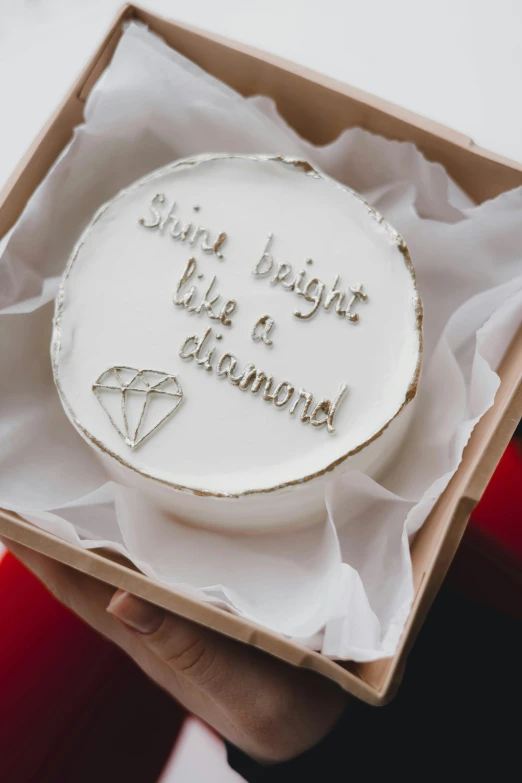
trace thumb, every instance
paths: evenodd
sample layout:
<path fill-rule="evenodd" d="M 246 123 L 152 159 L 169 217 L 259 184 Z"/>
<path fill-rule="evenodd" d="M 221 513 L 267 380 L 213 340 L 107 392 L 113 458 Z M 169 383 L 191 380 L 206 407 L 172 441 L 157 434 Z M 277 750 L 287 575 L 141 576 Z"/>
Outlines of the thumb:
<path fill-rule="evenodd" d="M 212 632 L 183 618 L 169 613 L 126 592 L 118 590 L 110 601 L 107 611 L 125 625 L 140 634 L 142 641 L 149 650 L 168 665 L 173 672 L 191 680 L 194 684 L 205 689 L 211 685 L 218 687 L 224 672 L 223 657 L 220 647 L 224 642 Z"/>
<path fill-rule="evenodd" d="M 337 687 L 312 672 L 292 667 L 259 651 L 170 613 L 122 591 L 117 591 L 109 604 L 108 612 L 138 634 L 142 643 L 169 671 L 172 682 L 166 688 L 189 709 L 197 714 L 249 755 L 268 762 L 288 759 L 314 744 L 328 733 L 345 708 L 346 696 Z"/>

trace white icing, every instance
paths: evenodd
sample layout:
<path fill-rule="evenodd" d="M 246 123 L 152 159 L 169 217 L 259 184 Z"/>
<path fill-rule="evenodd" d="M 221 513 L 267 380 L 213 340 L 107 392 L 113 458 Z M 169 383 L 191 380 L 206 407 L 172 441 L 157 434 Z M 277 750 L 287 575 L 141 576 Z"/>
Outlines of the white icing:
<path fill-rule="evenodd" d="M 397 421 L 372 444 L 347 460 L 342 459 L 378 434 L 402 407 L 418 366 L 421 340 L 417 322 L 418 299 L 411 273 L 394 232 L 355 195 L 327 179 L 307 175 L 299 168 L 274 160 L 219 156 L 190 165 L 168 167 L 120 194 L 102 210 L 82 238 L 64 279 L 54 341 L 55 377 L 68 414 L 85 436 L 136 470 L 171 485 L 218 495 L 239 495 L 301 481 L 340 461 L 340 469 L 354 466 L 375 473 L 396 446 L 403 429 Z M 184 404 L 134 450 L 130 448 L 114 428 L 91 388 L 103 371 L 117 364 L 175 375 L 183 389 Z M 286 381 L 296 389 L 288 404 L 280 408 L 235 385 L 215 372 L 219 358 L 226 351 L 237 357 L 237 374 L 249 363 L 273 376 L 272 393 L 278 383 Z M 335 415 L 335 433 L 303 422 L 289 411 L 301 387 L 313 395 L 312 408 L 324 398 L 333 400 L 344 382 L 349 388 Z M 212 310 L 218 316 L 229 299 L 238 303 L 229 314 L 231 325 L 210 318 L 204 306 L 199 314 L 173 302 L 181 274 L 192 256 L 197 268 L 180 296 L 194 285 L 198 292 L 190 303 L 197 306 L 215 275 L 211 296 L 221 295 Z M 308 320 L 295 317 L 294 309 L 307 314 L 315 305 L 282 285 L 270 283 L 279 261 L 297 270 L 305 270 L 302 289 L 312 277 L 325 283 L 322 303 Z M 213 372 L 179 356 L 179 349 L 190 335 L 202 337 L 209 326 L 212 330 Z M 355 302 L 349 312 L 360 315 L 356 324 L 323 306 L 338 274 L 337 288 L 347 291 L 344 308 L 351 302 L 350 288 L 362 283 L 369 300 Z M 175 200 L 174 215 L 208 229 L 190 244 L 191 230 L 184 241 L 171 238 L 172 219 L 164 222 Z M 211 524 L 217 508 L 192 495 L 186 517 Z M 275 260 L 272 274 L 260 278 L 251 272 L 264 251 L 269 233 L 274 234 L 269 251 Z M 253 328 L 264 315 L 274 320 L 269 335 L 272 345 L 252 339 Z M 321 504 L 322 481 L 301 496 Z M 149 207 L 157 193 L 166 197 L 153 203 L 161 219 L 158 227 L 144 227 L 158 219 Z M 264 493 L 257 496 L 255 508 L 275 508 Z M 228 234 L 217 253 L 208 250 L 220 232 Z M 305 512 L 295 496 L 295 519 Z M 119 475 L 122 469 L 109 458 Z"/>

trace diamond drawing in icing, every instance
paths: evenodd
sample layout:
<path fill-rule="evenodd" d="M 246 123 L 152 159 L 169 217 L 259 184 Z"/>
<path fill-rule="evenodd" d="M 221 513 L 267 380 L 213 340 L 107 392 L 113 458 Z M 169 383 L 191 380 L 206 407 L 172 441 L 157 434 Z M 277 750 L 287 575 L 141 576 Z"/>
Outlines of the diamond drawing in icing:
<path fill-rule="evenodd" d="M 113 427 L 128 446 L 134 449 L 166 422 L 183 401 L 183 391 L 175 375 L 153 370 L 140 370 L 136 368 L 124 366 L 112 366 L 101 374 L 93 385 L 92 390 L 108 417 Z"/>

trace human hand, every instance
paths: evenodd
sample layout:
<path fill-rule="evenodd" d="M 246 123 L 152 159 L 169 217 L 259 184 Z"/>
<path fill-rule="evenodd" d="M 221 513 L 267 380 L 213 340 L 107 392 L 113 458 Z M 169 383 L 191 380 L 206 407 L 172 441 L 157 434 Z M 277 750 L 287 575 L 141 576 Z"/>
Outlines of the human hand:
<path fill-rule="evenodd" d="M 290 666 L 251 647 L 225 637 L 118 590 L 11 541 L 4 541 L 5 545 L 41 580 L 57 599 L 132 657 L 142 670 L 188 710 L 203 719 L 228 740 L 256 760 L 269 764 L 287 760 L 304 752 L 327 735 L 346 707 L 347 696 L 334 684 L 312 672 Z"/>

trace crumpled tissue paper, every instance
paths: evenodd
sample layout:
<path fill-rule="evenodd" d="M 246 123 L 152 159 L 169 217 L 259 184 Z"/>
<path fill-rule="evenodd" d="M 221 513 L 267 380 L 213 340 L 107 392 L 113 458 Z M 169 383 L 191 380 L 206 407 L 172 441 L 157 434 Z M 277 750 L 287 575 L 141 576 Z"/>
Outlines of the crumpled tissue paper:
<path fill-rule="evenodd" d="M 128 25 L 111 63 L 86 102 L 84 123 L 31 199 L 13 231 L 1 244 L 0 270 L 0 506 L 16 512 L 38 526 L 86 549 L 105 547 L 126 556 L 147 575 L 237 613 L 334 658 L 369 661 L 393 655 L 414 597 L 409 543 L 455 472 L 474 425 L 491 405 L 500 380 L 494 371 L 522 319 L 522 188 L 475 207 L 439 165 L 427 162 L 412 144 L 388 141 L 357 128 L 348 130 L 332 143 L 319 148 L 303 140 L 280 118 L 272 101 L 262 97 L 245 99 L 179 55 L 141 25 Z M 181 157 L 204 152 L 269 153 L 303 157 L 358 191 L 396 227 L 409 246 L 425 308 L 425 357 L 414 419 L 397 464 L 383 486 L 355 470 L 330 481 L 325 494 L 326 522 L 314 529 L 284 535 L 226 536 L 173 523 L 139 493 L 109 481 L 97 456 L 70 425 L 54 388 L 49 353 L 53 301 L 62 272 L 76 239 L 96 209 L 120 189 L 152 170 Z"/>

